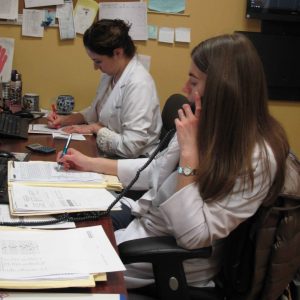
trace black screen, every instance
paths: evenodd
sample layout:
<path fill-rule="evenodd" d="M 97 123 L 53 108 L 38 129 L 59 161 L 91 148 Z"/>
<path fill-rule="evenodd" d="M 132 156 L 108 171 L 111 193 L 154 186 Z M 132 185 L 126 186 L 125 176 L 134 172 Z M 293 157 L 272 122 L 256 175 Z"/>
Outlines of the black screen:
<path fill-rule="evenodd" d="M 300 37 L 281 35 L 264 34 L 257 32 L 240 32 L 247 36 L 251 40 L 258 52 L 263 64 L 266 76 L 269 96 L 269 99 L 292 100 L 300 100 Z"/>
<path fill-rule="evenodd" d="M 247 4 L 246 17 L 251 18 L 265 20 L 290 21 L 300 22 L 300 0 L 247 0 Z"/>

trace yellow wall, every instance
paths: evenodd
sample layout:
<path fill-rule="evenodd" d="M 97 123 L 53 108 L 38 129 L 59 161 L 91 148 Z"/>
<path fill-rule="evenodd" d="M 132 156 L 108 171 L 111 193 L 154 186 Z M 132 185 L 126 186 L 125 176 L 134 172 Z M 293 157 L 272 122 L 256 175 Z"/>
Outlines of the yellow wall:
<path fill-rule="evenodd" d="M 82 45 L 82 39 L 80 35 L 73 41 L 60 41 L 58 28 L 50 28 L 44 31 L 44 39 L 21 37 L 21 26 L 0 25 L 0 37 L 15 37 L 15 49 L 13 66 L 23 75 L 23 93 L 30 92 L 39 93 L 41 107 L 48 108 L 55 97 L 60 94 L 71 94 L 75 97 L 76 105 L 75 109 L 78 110 L 88 105 L 93 98 L 99 79 L 99 71 L 94 71 L 92 63 L 88 58 Z M 246 0 L 211 0 L 207 1 L 191 0 L 186 0 L 188 16 L 176 16 L 156 14 L 148 14 L 148 23 L 160 26 L 177 27 L 191 27 L 192 40 L 191 44 L 178 44 L 172 45 L 160 43 L 152 40 L 136 43 L 139 53 L 151 56 L 151 72 L 156 82 L 162 106 L 167 97 L 174 92 L 180 92 L 187 77 L 187 72 L 190 61 L 190 51 L 197 43 L 206 38 L 224 33 L 231 33 L 236 30 L 251 31 L 260 31 L 260 21 L 245 19 L 245 10 Z M 283 125 L 287 132 L 292 149 L 300 156 L 300 141 L 298 137 L 300 126 L 300 102 L 277 102 L 271 101 L 270 106 L 271 112 Z"/>

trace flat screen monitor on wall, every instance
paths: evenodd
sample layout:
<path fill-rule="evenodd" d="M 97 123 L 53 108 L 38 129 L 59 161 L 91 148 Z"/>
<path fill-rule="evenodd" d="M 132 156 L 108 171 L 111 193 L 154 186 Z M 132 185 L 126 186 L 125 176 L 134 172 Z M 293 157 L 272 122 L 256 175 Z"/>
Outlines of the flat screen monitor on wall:
<path fill-rule="evenodd" d="M 300 101 L 300 37 L 283 35 L 278 35 L 266 34 L 258 32 L 241 32 L 251 40 L 258 52 L 263 64 L 266 76 L 269 99 L 272 100 L 287 100 Z"/>
<path fill-rule="evenodd" d="M 263 20 L 277 21 L 300 22 L 300 0 L 247 0 L 247 4 L 246 15 L 247 18 L 251 18 Z"/>

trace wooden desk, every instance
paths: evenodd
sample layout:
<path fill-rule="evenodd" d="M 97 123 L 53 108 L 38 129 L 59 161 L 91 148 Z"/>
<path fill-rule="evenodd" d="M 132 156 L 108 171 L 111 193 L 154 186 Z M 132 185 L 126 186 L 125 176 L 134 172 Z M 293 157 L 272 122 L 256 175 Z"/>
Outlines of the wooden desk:
<path fill-rule="evenodd" d="M 67 140 L 53 139 L 51 135 L 29 134 L 28 140 L 22 139 L 16 139 L 0 138 L 0 149 L 15 152 L 30 152 L 26 147 L 27 144 L 36 143 L 53 147 L 55 147 L 57 152 L 63 149 L 63 148 Z M 123 272 L 111 272 L 107 274 L 107 282 L 97 282 L 97 286 L 93 288 L 60 289 L 54 291 L 61 292 L 66 292 L 70 291 L 75 292 L 112 293 L 127 295 L 126 289 L 124 281 Z M 80 222 L 76 224 L 79 227 L 97 225 L 102 225 L 113 246 L 117 249 L 115 238 L 110 217 L 102 217 L 97 221 Z M 90 156 L 97 156 L 98 153 L 94 136 L 86 136 L 87 140 L 85 141 L 72 141 L 70 147 L 74 147 L 83 153 Z M 46 154 L 32 153 L 29 160 L 40 160 L 55 161 L 57 153 L 51 154 Z M 44 122 L 42 120 L 38 122 Z"/>

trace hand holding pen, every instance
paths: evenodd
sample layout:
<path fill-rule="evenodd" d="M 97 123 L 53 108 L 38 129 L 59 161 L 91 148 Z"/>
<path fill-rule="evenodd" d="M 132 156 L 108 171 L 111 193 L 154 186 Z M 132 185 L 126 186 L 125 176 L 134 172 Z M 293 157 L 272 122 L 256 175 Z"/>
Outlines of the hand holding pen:
<path fill-rule="evenodd" d="M 60 156 L 60 160 L 67 152 L 72 138 L 72 134 L 70 134 L 64 147 L 62 152 Z M 60 171 L 62 164 L 63 163 L 59 162 L 58 163 L 57 171 Z"/>

